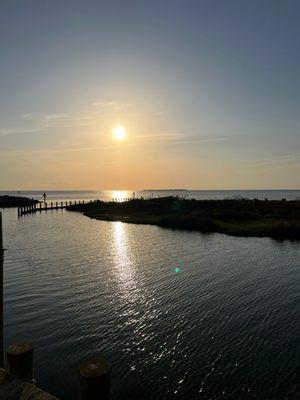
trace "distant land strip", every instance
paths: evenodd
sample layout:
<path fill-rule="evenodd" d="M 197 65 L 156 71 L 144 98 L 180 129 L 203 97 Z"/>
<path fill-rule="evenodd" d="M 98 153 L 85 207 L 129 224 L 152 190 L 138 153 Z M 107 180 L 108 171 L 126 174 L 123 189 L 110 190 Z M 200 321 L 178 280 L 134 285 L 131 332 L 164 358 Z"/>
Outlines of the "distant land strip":
<path fill-rule="evenodd" d="M 39 203 L 39 201 L 25 197 L 12 196 L 8 195 L 2 195 L 4 196 L 0 196 L 0 208 L 20 207 L 24 206 L 28 206 L 34 204 Z"/>
<path fill-rule="evenodd" d="M 123 202 L 105 202 L 100 200 L 89 203 L 69 206 L 67 210 L 83 212 L 86 216 L 100 220 L 111 221 L 120 221 L 130 223 L 156 225 L 160 227 L 208 233 L 220 233 L 237 236 L 252 237 L 269 237 L 280 240 L 288 239 L 293 240 L 300 240 L 300 200 L 294 200 L 289 201 L 283 200 L 234 199 L 216 200 L 203 200 L 183 199 L 179 197 L 170 196 L 161 198 L 145 199 L 134 199 Z"/>

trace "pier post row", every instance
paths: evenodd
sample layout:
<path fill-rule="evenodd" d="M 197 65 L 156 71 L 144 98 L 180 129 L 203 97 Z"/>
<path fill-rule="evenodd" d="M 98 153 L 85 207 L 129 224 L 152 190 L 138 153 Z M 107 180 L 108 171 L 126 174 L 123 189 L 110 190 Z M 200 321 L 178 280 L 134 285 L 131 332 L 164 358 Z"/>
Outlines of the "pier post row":
<path fill-rule="evenodd" d="M 37 212 L 37 211 L 60 210 L 65 209 L 69 206 L 72 206 L 72 201 L 67 201 L 63 202 L 63 201 L 60 202 L 56 201 L 55 203 L 53 202 L 50 203 L 42 202 L 34 203 L 27 205 L 22 206 L 18 206 L 18 216 L 21 216 L 29 214 L 33 214 Z M 73 204 L 78 205 L 85 204 L 84 200 L 75 200 Z M 89 200 L 90 203 L 94 202 L 94 200 Z"/>

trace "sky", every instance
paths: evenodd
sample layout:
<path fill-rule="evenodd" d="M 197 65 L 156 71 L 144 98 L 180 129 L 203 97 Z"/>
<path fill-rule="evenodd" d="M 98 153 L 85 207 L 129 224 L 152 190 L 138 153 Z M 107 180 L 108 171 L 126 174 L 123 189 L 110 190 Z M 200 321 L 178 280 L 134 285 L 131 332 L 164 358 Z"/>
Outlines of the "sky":
<path fill-rule="evenodd" d="M 1 0 L 0 9 L 0 190 L 72 190 L 184 188 L 193 189 L 300 189 L 300 2 L 296 0 L 225 0 L 118 0 L 43 0 Z M 126 128 L 126 138 L 122 141 L 115 140 L 111 132 L 116 125 Z"/>

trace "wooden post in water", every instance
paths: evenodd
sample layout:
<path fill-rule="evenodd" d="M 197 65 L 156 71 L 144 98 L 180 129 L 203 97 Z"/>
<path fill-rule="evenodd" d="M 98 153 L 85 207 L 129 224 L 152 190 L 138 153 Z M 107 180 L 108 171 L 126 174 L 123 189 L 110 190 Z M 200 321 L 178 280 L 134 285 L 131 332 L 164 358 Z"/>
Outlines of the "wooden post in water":
<path fill-rule="evenodd" d="M 61 202 L 61 207 L 63 210 L 63 202 Z"/>
<path fill-rule="evenodd" d="M 56 202 L 56 208 L 58 208 L 58 202 Z"/>
<path fill-rule="evenodd" d="M 0 211 L 0 367 L 4 368 L 4 311 L 3 280 L 3 273 L 4 255 L 3 240 L 2 219 L 2 214 Z"/>
<path fill-rule="evenodd" d="M 40 203 L 40 212 L 42 209 L 42 203 L 40 201 L 39 205 Z"/>
<path fill-rule="evenodd" d="M 51 208 L 53 208 L 53 202 L 51 202 Z"/>
<path fill-rule="evenodd" d="M 8 366 L 8 370 L 9 374 L 26 381 L 33 382 L 34 378 L 33 365 L 33 346 L 31 342 L 20 342 L 22 343 L 17 343 L 10 346 L 9 347 L 6 352 L 6 357 Z"/>
<path fill-rule="evenodd" d="M 111 365 L 106 361 L 98 357 L 92 357 L 82 363 L 79 368 L 79 396 L 80 400 L 109 400 L 111 397 Z"/>

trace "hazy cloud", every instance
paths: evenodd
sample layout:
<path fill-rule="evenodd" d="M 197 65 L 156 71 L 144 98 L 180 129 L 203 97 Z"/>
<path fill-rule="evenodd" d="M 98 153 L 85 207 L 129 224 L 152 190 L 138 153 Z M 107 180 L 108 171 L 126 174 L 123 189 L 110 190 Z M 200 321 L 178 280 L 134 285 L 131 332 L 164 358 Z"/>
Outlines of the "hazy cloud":
<path fill-rule="evenodd" d="M 108 108 L 117 109 L 119 110 L 131 107 L 135 106 L 134 105 L 133 103 L 129 103 L 113 101 L 97 101 L 92 103 L 92 106 L 104 108 Z"/>

